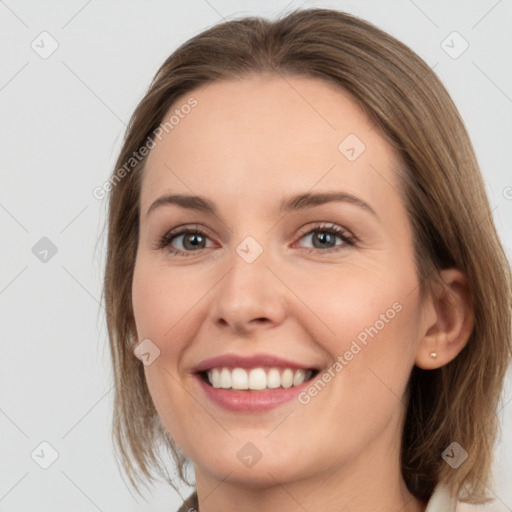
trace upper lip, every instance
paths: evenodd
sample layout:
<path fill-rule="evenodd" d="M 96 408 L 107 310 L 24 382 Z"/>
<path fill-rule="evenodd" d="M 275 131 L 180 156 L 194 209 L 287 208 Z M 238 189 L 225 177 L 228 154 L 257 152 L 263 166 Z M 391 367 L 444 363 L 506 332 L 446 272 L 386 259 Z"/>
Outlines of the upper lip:
<path fill-rule="evenodd" d="M 226 367 L 229 368 L 240 368 L 275 367 L 298 369 L 316 369 L 311 365 L 288 360 L 278 356 L 267 354 L 256 354 L 249 356 L 245 355 L 227 354 L 222 355 L 207 359 L 203 361 L 193 368 L 193 372 L 198 373 L 207 371 L 216 368 Z"/>

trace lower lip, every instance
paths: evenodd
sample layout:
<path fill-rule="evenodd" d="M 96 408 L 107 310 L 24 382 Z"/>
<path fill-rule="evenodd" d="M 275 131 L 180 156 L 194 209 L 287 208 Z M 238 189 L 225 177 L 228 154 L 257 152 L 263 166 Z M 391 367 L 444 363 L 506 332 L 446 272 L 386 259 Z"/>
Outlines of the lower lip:
<path fill-rule="evenodd" d="M 228 410 L 239 412 L 251 413 L 267 411 L 292 400 L 304 389 L 309 386 L 310 381 L 307 381 L 300 385 L 287 388 L 279 388 L 261 391 L 241 391 L 216 388 L 207 384 L 200 375 L 195 375 L 200 385 L 210 400 L 216 404 Z"/>

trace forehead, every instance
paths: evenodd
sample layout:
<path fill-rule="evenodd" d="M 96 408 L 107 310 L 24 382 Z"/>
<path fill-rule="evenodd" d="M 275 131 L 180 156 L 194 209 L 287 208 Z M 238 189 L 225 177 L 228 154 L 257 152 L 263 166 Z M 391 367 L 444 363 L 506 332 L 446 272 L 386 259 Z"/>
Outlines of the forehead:
<path fill-rule="evenodd" d="M 399 157 L 350 95 L 337 85 L 323 80 L 308 77 L 261 74 L 234 80 L 214 82 L 194 90 L 178 99 L 163 118 L 163 123 L 174 115 L 173 123 L 149 154 L 145 165 L 141 197 L 143 207 L 163 190 L 219 196 L 235 193 L 250 194 L 252 198 L 270 199 L 269 193 L 287 196 L 295 186 L 298 191 L 308 190 L 318 184 L 318 188 L 327 189 L 343 185 L 348 191 L 359 192 L 363 184 L 367 196 L 378 195 L 383 187 L 393 187 L 397 179 L 393 170 Z M 196 101 L 194 108 L 181 108 L 192 100 Z"/>

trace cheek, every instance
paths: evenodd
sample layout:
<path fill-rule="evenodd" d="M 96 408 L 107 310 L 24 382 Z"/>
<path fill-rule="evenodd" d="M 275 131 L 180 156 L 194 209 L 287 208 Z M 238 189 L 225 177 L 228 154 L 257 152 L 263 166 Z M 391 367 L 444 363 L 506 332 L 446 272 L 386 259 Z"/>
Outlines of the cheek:
<path fill-rule="evenodd" d="M 179 272 L 169 272 L 161 264 L 150 263 L 142 258 L 136 262 L 132 287 L 132 303 L 139 341 L 146 338 L 153 340 L 162 349 L 164 345 L 164 340 L 170 338 L 179 341 L 175 333 L 183 328 L 188 323 L 182 321 L 198 299 L 198 292 L 194 286 L 187 285 L 187 279 Z M 166 351 L 170 348 L 178 348 L 178 344 L 174 343 L 169 347 L 165 347 Z"/>
<path fill-rule="evenodd" d="M 301 279 L 294 282 L 302 283 L 296 294 L 307 298 L 306 304 L 310 310 L 308 326 L 315 340 L 330 357 L 339 364 L 331 368 L 334 375 L 345 375 L 342 379 L 334 378 L 343 394 L 357 390 L 373 402 L 372 393 L 402 395 L 413 365 L 418 343 L 420 303 L 417 288 L 417 280 L 414 265 L 404 263 L 398 273 L 394 265 L 374 267 L 359 265 L 351 265 L 339 270 L 328 269 L 325 276 L 301 273 Z M 346 400 L 346 396 L 339 399 Z"/>
<path fill-rule="evenodd" d="M 335 332 L 331 336 L 326 329 L 317 329 L 317 341 L 331 358 L 332 365 L 316 379 L 324 379 L 325 384 L 313 384 L 301 398 L 305 408 L 303 421 L 307 430 L 314 429 L 319 417 L 323 419 L 325 436 L 329 431 L 333 436 L 342 431 L 345 439 L 358 440 L 363 444 L 369 442 L 399 416 L 405 402 L 404 395 L 414 361 L 418 337 L 418 298 L 407 281 L 375 280 L 353 272 L 337 284 L 333 283 L 322 290 L 312 286 L 308 296 L 321 313 L 323 321 Z M 354 448 L 341 443 L 341 449 L 349 451 Z"/>
<path fill-rule="evenodd" d="M 194 436 L 195 425 L 200 425 L 204 418 L 198 416 L 197 421 L 185 422 L 181 419 L 185 416 L 189 419 L 197 413 L 190 403 L 190 396 L 184 390 L 179 373 L 179 363 L 182 355 L 195 333 L 186 331 L 196 322 L 189 322 L 187 316 L 200 297 L 199 291 L 193 292 L 196 288 L 187 286 L 187 281 L 182 272 L 171 272 L 158 264 L 147 261 L 142 257 L 137 260 L 132 286 L 132 302 L 139 342 L 148 338 L 158 346 L 161 354 L 149 365 L 144 367 L 145 377 L 153 403 L 166 428 L 180 446 L 190 452 L 187 439 Z"/>
<path fill-rule="evenodd" d="M 305 272 L 302 268 L 297 270 L 295 275 L 289 275 L 288 279 L 294 284 L 294 291 L 308 309 L 310 318 L 320 327 L 316 329 L 319 336 L 334 349 L 340 342 L 339 349 L 343 349 L 345 341 L 359 338 L 364 344 L 365 336 L 369 338 L 368 328 L 375 335 L 375 329 L 380 333 L 394 330 L 403 323 L 404 317 L 410 317 L 411 311 L 417 309 L 417 298 L 414 289 L 417 282 L 414 267 L 403 268 L 399 275 L 393 265 L 392 270 L 383 265 L 371 267 L 363 264 L 351 264 L 340 268 L 328 267 L 320 272 Z M 407 314 L 402 313 L 407 310 Z"/>

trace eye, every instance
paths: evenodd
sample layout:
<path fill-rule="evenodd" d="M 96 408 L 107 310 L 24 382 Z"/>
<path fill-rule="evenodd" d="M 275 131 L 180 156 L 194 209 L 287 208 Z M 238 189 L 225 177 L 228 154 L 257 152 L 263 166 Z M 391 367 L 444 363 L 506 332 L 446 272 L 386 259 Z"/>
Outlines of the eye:
<path fill-rule="evenodd" d="M 183 227 L 172 230 L 159 239 L 155 247 L 157 249 L 167 249 L 170 253 L 182 256 L 189 256 L 196 252 L 206 248 L 206 242 L 209 238 L 205 232 L 198 226 L 193 227 L 195 228 L 189 228 Z M 180 245 L 183 249 L 178 248 L 174 245 Z"/>
<path fill-rule="evenodd" d="M 301 239 L 309 239 L 312 243 L 314 247 L 312 248 L 305 248 L 310 252 L 335 252 L 343 249 L 349 246 L 355 246 L 355 239 L 348 231 L 334 224 L 321 224 L 306 232 L 301 237 Z M 341 240 L 341 243 L 336 244 L 336 239 Z"/>

